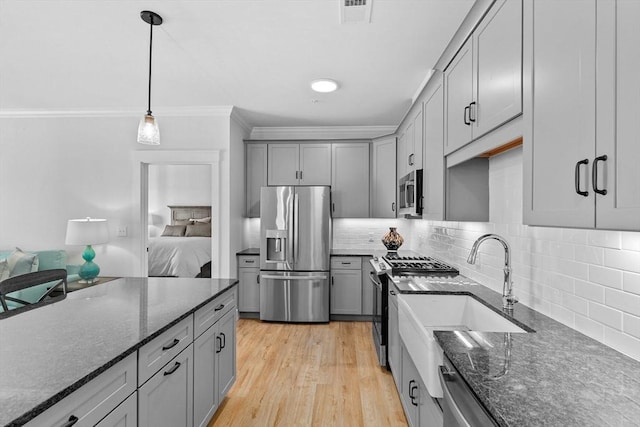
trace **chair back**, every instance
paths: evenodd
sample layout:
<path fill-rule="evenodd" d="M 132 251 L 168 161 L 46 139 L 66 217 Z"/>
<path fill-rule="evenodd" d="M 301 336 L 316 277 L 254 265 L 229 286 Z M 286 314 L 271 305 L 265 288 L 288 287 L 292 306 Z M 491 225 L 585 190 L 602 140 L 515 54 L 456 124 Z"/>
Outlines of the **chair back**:
<path fill-rule="evenodd" d="M 61 287 L 63 297 L 67 292 L 67 273 L 65 269 L 54 269 L 48 270 L 33 272 L 12 277 L 0 282 L 0 306 L 4 312 L 24 306 L 27 306 L 43 302 L 47 298 L 58 288 Z"/>

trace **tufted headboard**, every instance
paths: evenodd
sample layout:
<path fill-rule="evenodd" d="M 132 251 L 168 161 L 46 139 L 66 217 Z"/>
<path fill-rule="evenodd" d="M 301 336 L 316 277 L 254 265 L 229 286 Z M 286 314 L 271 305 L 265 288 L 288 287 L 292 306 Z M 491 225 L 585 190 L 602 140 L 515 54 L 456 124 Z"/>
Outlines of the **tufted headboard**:
<path fill-rule="evenodd" d="M 197 219 L 202 218 L 211 217 L 211 206 L 199 206 L 175 205 L 171 206 L 171 205 L 167 207 L 169 207 L 171 211 L 171 224 L 175 225 L 177 221 L 182 221 L 192 219 Z"/>

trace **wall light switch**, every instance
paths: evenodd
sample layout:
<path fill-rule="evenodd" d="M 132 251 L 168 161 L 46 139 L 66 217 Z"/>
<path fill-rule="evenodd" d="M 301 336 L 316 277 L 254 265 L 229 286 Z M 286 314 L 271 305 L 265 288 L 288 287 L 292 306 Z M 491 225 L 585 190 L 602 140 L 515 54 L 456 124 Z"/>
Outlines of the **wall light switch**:
<path fill-rule="evenodd" d="M 118 227 L 116 231 L 116 236 L 119 237 L 127 237 L 128 233 L 128 231 L 127 226 L 118 226 Z"/>

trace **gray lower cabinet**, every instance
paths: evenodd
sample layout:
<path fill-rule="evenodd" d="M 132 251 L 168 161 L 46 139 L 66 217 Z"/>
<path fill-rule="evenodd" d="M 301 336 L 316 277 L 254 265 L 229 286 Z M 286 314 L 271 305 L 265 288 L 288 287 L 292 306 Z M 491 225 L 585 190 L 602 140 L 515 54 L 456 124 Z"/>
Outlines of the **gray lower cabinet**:
<path fill-rule="evenodd" d="M 131 395 L 115 409 L 95 426 L 98 427 L 137 427 L 137 407 L 138 409 L 137 391 Z"/>
<path fill-rule="evenodd" d="M 363 257 L 362 260 L 362 315 L 373 316 L 373 284 L 370 279 L 370 274 L 375 274 L 375 270 L 373 268 L 370 263 L 371 257 Z"/>
<path fill-rule="evenodd" d="M 139 420 L 139 426 L 160 427 L 193 426 L 193 344 L 190 345 L 180 353 L 155 374 L 138 390 Z"/>
<path fill-rule="evenodd" d="M 230 310 L 194 341 L 194 370 L 198 373 L 194 378 L 193 388 L 194 392 L 194 402 L 193 407 L 194 421 L 193 426 L 206 426 L 215 413 L 224 397 L 235 381 L 236 368 L 235 361 L 235 338 L 236 316 L 235 310 Z"/>
<path fill-rule="evenodd" d="M 362 315 L 362 273 L 361 269 L 362 265 L 362 261 L 360 257 L 331 257 L 331 291 L 330 314 L 347 315 Z"/>
<path fill-rule="evenodd" d="M 442 426 L 443 422 L 442 409 L 430 395 L 420 376 L 410 355 L 402 343 L 401 345 L 402 371 L 400 389 L 399 391 L 403 407 L 410 427 L 423 427 Z"/>
<path fill-rule="evenodd" d="M 396 291 L 391 283 L 388 292 L 388 339 L 387 343 L 388 357 L 388 362 L 395 382 L 399 392 L 401 391 L 400 389 L 402 369 L 402 356 L 401 339 L 399 333 L 398 306 Z"/>
<path fill-rule="evenodd" d="M 239 290 L 239 312 L 260 312 L 259 261 L 259 256 L 238 256 L 238 268 Z"/>

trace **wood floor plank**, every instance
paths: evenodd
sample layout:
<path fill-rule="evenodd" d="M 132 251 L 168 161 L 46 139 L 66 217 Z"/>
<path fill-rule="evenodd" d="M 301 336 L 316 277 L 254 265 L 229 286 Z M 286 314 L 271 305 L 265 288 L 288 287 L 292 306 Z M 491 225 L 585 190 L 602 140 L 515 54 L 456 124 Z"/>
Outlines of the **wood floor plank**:
<path fill-rule="evenodd" d="M 269 323 L 251 319 L 242 319 L 238 322 L 237 339 L 237 380 L 209 426 L 220 426 L 281 426 L 285 427 L 310 426 L 406 426 L 407 424 L 391 374 L 379 366 L 371 337 L 371 324 L 367 322 L 333 322 L 326 324 L 291 324 Z"/>

